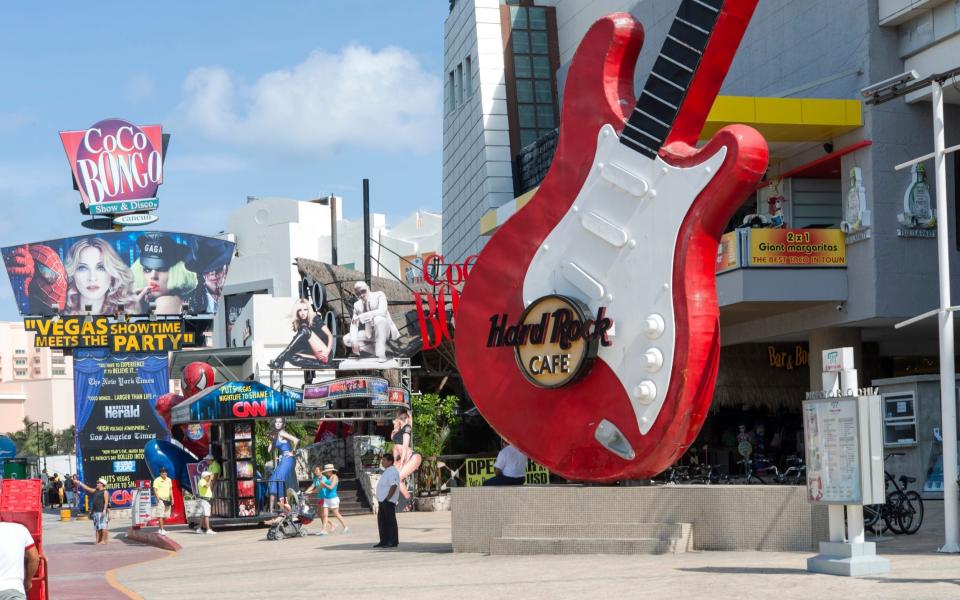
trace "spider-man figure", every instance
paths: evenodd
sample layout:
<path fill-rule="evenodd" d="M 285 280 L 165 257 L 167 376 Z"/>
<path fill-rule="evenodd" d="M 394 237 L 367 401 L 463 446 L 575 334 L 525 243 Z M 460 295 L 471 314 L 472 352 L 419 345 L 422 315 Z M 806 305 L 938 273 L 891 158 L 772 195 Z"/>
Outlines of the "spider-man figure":
<path fill-rule="evenodd" d="M 43 245 L 25 245 L 15 248 L 7 258 L 7 269 L 10 275 L 23 277 L 22 290 L 15 290 L 27 300 L 27 309 L 30 314 L 51 314 L 64 308 L 67 288 L 67 274 L 59 255 L 50 247 Z"/>

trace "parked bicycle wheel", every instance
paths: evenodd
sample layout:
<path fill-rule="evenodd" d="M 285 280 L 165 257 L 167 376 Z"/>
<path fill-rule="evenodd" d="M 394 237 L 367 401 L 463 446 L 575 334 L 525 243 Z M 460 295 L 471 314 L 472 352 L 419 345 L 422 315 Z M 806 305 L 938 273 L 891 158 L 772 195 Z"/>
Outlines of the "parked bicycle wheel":
<path fill-rule="evenodd" d="M 892 491 L 887 496 L 887 501 L 882 512 L 882 518 L 889 529 L 896 534 L 902 534 L 904 532 L 900 524 L 899 514 L 900 510 L 900 505 L 902 498 L 900 491 Z"/>
<path fill-rule="evenodd" d="M 879 521 L 883 505 L 864 505 L 863 509 L 864 523 L 865 528 L 873 530 Z"/>
<path fill-rule="evenodd" d="M 898 524 L 903 533 L 910 534 L 915 534 L 919 529 L 922 523 L 924 515 L 923 501 L 919 494 L 915 491 L 906 491 L 901 501 L 897 513 L 897 518 Z"/>

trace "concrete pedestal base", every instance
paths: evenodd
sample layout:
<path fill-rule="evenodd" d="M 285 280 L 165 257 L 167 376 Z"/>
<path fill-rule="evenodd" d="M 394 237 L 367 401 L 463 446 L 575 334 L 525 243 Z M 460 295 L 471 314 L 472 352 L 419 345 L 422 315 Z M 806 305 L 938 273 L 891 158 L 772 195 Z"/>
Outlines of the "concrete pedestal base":
<path fill-rule="evenodd" d="M 876 544 L 872 542 L 856 543 L 830 542 L 820 542 L 820 554 L 807 560 L 807 570 L 811 572 L 856 577 L 886 574 L 890 572 L 890 563 L 888 559 L 876 555 Z"/>

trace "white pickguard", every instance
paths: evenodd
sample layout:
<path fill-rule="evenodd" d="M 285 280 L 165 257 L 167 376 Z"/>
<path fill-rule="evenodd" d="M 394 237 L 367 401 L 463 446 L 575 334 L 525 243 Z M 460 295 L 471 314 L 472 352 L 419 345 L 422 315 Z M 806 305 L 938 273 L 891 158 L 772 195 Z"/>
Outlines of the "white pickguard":
<path fill-rule="evenodd" d="M 526 273 L 523 290 L 525 306 L 543 295 L 558 293 L 582 300 L 595 312 L 602 305 L 614 323 L 612 346 L 600 348 L 598 355 L 616 374 L 633 406 L 640 432 L 646 435 L 657 418 L 670 383 L 676 333 L 672 289 L 674 252 L 682 221 L 695 200 L 721 166 L 727 153 L 725 147 L 696 168 L 676 168 L 659 159 L 651 160 L 620 143 L 614 127 L 606 125 L 600 129 L 597 153 L 589 174 L 575 202 L 539 248 Z"/>

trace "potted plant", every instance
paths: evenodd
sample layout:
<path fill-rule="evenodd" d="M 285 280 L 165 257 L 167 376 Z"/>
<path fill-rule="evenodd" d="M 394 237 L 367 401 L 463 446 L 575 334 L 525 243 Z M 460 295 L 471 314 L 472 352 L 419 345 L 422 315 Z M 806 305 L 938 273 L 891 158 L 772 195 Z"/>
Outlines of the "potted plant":
<path fill-rule="evenodd" d="M 447 510 L 449 506 L 449 495 L 445 493 L 445 479 L 439 459 L 446 449 L 452 433 L 460 425 L 462 418 L 459 412 L 459 398 L 449 395 L 442 397 L 438 394 L 413 395 L 412 402 L 414 447 L 422 454 L 423 461 L 417 474 L 417 484 L 418 494 L 417 503 L 418 509 L 424 511 Z"/>

